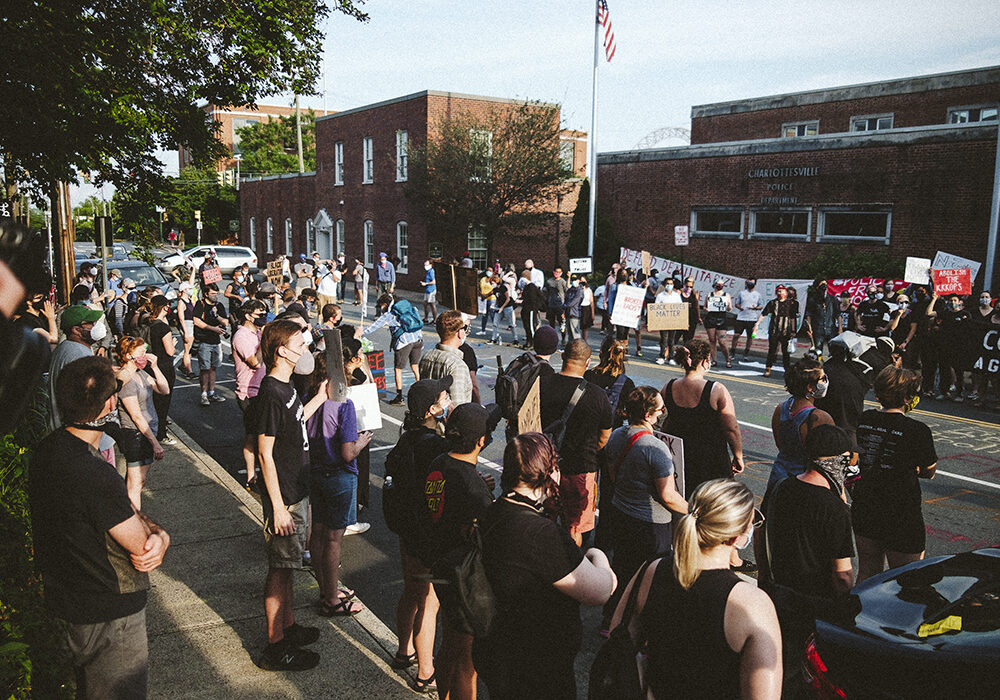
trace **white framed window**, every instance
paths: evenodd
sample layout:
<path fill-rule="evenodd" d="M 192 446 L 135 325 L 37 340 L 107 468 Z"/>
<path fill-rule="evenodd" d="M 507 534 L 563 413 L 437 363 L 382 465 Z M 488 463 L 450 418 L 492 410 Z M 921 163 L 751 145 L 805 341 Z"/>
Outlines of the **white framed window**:
<path fill-rule="evenodd" d="M 284 227 L 285 249 L 285 254 L 290 256 L 292 253 L 292 220 L 286 217 Z"/>
<path fill-rule="evenodd" d="M 396 228 L 396 254 L 400 261 L 396 271 L 403 273 L 407 273 L 408 269 L 408 224 L 404 221 L 398 221 Z"/>
<path fill-rule="evenodd" d="M 363 225 L 364 245 L 364 261 L 366 267 L 374 267 L 375 262 L 374 239 L 374 225 L 372 220 L 366 220 Z"/>
<path fill-rule="evenodd" d="M 893 128 L 894 118 L 894 114 L 869 115 L 857 116 L 851 118 L 851 132 L 862 132 L 889 129 Z"/>
<path fill-rule="evenodd" d="M 781 136 L 784 138 L 791 138 L 817 135 L 819 132 L 819 120 L 814 121 L 796 122 L 786 123 L 782 125 Z"/>
<path fill-rule="evenodd" d="M 406 181 L 408 178 L 408 132 L 405 130 L 397 130 L 396 135 L 396 182 Z"/>
<path fill-rule="evenodd" d="M 493 154 L 492 141 L 493 133 L 488 130 L 476 129 L 472 128 L 469 133 L 469 153 L 480 163 L 479 167 L 480 171 L 473 175 L 470 179 L 478 181 L 481 180 L 487 180 L 491 177 L 492 169 L 492 152 Z"/>
<path fill-rule="evenodd" d="M 808 240 L 811 226 L 811 210 L 807 208 L 763 208 L 761 209 L 751 209 L 749 237 L 761 239 L 787 239 Z"/>
<path fill-rule="evenodd" d="M 473 228 L 468 232 L 467 247 L 471 258 L 476 268 L 480 270 L 485 270 L 487 266 L 487 258 L 488 254 L 487 245 L 487 238 L 485 232 L 479 228 Z"/>
<path fill-rule="evenodd" d="M 818 213 L 817 240 L 851 241 L 889 244 L 891 228 L 891 209 L 887 207 L 873 206 L 856 206 L 849 207 L 821 207 Z"/>
<path fill-rule="evenodd" d="M 306 242 L 306 254 L 310 255 L 317 250 L 316 243 L 316 235 L 313 223 L 310 219 L 305 220 Z"/>
<path fill-rule="evenodd" d="M 266 221 L 266 253 L 274 253 L 273 240 L 273 219 L 269 216 Z"/>
<path fill-rule="evenodd" d="M 344 153 L 343 142 L 336 142 L 334 145 L 334 186 L 340 186 L 344 184 Z"/>
<path fill-rule="evenodd" d="M 249 245 L 252 251 L 256 252 L 256 240 L 255 221 L 255 217 L 249 217 Z"/>
<path fill-rule="evenodd" d="M 563 167 L 568 171 L 575 172 L 575 142 L 571 140 L 562 140 L 560 143 L 560 160 Z"/>
<path fill-rule="evenodd" d="M 345 253 L 346 249 L 345 244 L 345 222 L 342 218 L 336 221 L 336 252 L 338 256 Z"/>
<path fill-rule="evenodd" d="M 690 233 L 695 236 L 737 238 L 741 238 L 744 227 L 744 209 L 740 207 L 697 207 L 691 209 L 690 222 Z"/>
<path fill-rule="evenodd" d="M 249 126 L 260 123 L 261 120 L 257 118 L 244 118 L 234 117 L 232 120 L 232 135 L 233 151 L 234 155 L 242 155 L 242 151 L 240 147 L 241 136 L 240 129 Z"/>
<path fill-rule="evenodd" d="M 992 105 L 983 105 L 963 107 L 953 107 L 948 109 L 948 114 L 947 123 L 952 124 L 977 123 L 984 121 L 996 121 L 998 118 L 998 106 L 994 104 Z"/>
<path fill-rule="evenodd" d="M 369 184 L 373 182 L 373 172 L 374 168 L 373 161 L 373 142 L 371 137 L 363 137 L 363 176 L 362 183 Z"/>

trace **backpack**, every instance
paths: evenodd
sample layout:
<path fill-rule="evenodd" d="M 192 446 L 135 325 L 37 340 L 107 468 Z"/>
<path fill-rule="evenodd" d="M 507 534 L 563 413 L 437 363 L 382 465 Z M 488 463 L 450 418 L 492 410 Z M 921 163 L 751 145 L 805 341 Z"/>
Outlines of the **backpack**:
<path fill-rule="evenodd" d="M 423 482 L 419 479 L 415 470 L 416 452 L 425 440 L 430 439 L 432 435 L 422 434 L 411 440 L 407 439 L 403 444 L 397 443 L 385 458 L 385 481 L 383 485 L 382 503 L 385 522 L 393 533 L 413 538 L 418 536 L 420 528 L 413 525 L 419 521 L 418 515 L 423 504 Z"/>
<path fill-rule="evenodd" d="M 559 293 L 558 284 L 553 284 L 548 286 L 547 303 L 548 309 L 557 310 L 562 310 L 564 299 Z"/>
<path fill-rule="evenodd" d="M 435 591 L 441 600 L 441 609 L 454 629 L 477 638 L 487 637 L 497 616 L 497 600 L 487 577 L 482 555 L 482 536 L 479 530 L 478 521 L 474 521 L 467 541 L 439 559 L 431 567 Z"/>
<path fill-rule="evenodd" d="M 410 333 L 422 330 L 424 324 L 423 319 L 412 303 L 405 299 L 400 299 L 395 302 L 391 308 L 391 312 L 399 322 L 400 325 L 392 327 L 391 332 L 393 347 L 404 333 Z"/>
<path fill-rule="evenodd" d="M 557 451 L 561 451 L 563 442 L 569 419 L 585 390 L 587 384 L 586 380 L 582 379 L 572 395 L 561 417 L 549 425 L 543 428 L 543 433 L 547 435 L 552 441 L 555 446 Z"/>
<path fill-rule="evenodd" d="M 627 376 L 623 373 L 617 377 L 613 383 L 605 391 L 610 403 L 613 417 L 618 415 L 618 406 L 620 401 L 621 395 Z"/>
<path fill-rule="evenodd" d="M 499 354 L 497 358 L 499 370 L 494 389 L 496 403 L 500 406 L 503 417 L 507 419 L 510 428 L 516 432 L 517 415 L 532 386 L 541 373 L 542 367 L 547 363 L 534 353 L 526 352 L 515 358 L 504 370 Z"/>
<path fill-rule="evenodd" d="M 588 700 L 638 700 L 647 696 L 639 675 L 637 655 L 645 645 L 645 639 L 640 635 L 640 639 L 632 640 L 628 627 L 633 615 L 642 581 L 650 562 L 646 561 L 640 568 L 636 576 L 620 623 L 610 634 L 607 640 L 595 656 L 590 671 L 588 694 Z"/>

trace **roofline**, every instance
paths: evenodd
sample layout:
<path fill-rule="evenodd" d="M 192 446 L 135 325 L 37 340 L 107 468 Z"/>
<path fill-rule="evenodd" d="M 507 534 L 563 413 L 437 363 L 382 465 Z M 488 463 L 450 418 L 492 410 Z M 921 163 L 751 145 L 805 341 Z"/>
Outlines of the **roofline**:
<path fill-rule="evenodd" d="M 995 140 L 998 132 L 995 121 L 956 125 L 935 125 L 900 128 L 858 133 L 841 133 L 791 138 L 773 138 L 700 144 L 667 148 L 598 153 L 598 165 L 750 155 L 817 151 L 869 147 L 909 145 L 924 143 Z"/>
<path fill-rule="evenodd" d="M 1000 65 L 979 68 L 828 88 L 698 105 L 691 107 L 691 118 L 706 117 L 848 100 L 879 96 L 903 94 L 1000 82 Z"/>
<path fill-rule="evenodd" d="M 527 99 L 514 99 L 435 90 L 424 90 L 418 92 L 336 112 L 336 113 L 316 117 L 317 121 L 349 115 L 394 104 L 426 97 L 442 97 L 452 99 L 466 99 L 505 104 L 521 104 L 533 102 Z M 561 108 L 558 103 L 538 102 L 539 105 L 554 108 Z"/>

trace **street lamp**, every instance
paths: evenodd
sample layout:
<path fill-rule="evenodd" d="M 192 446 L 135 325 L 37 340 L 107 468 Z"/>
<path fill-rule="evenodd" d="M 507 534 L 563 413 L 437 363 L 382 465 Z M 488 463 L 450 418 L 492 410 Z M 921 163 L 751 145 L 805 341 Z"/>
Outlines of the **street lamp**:
<path fill-rule="evenodd" d="M 240 188 L 240 172 L 241 154 L 236 153 L 234 157 L 237 166 L 236 181 L 236 188 L 238 192 Z"/>
<path fill-rule="evenodd" d="M 156 206 L 155 210 L 157 213 L 157 217 L 159 221 L 159 238 L 161 245 L 163 242 L 162 226 L 163 220 L 163 215 L 166 211 L 165 207 L 160 206 Z"/>

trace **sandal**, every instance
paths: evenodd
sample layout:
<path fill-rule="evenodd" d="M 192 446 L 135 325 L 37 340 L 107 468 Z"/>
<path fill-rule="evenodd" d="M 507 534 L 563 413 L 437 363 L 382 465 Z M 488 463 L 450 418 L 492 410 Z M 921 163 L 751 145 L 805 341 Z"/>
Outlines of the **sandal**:
<path fill-rule="evenodd" d="M 357 615 L 364 609 L 359 602 L 350 599 L 340 599 L 338 603 L 334 605 L 330 605 L 321 600 L 318 614 L 323 617 L 345 616 L 347 617 Z M 355 603 L 360 607 L 354 608 Z"/>
<path fill-rule="evenodd" d="M 408 656 L 400 656 L 397 652 L 390 664 L 390 667 L 397 670 L 403 670 L 411 667 L 417 663 L 417 655 L 415 652 Z"/>
<path fill-rule="evenodd" d="M 347 587 L 343 587 L 338 589 L 338 596 L 341 600 L 346 601 L 354 598 L 357 593 L 353 590 Z"/>
<path fill-rule="evenodd" d="M 436 673 L 426 679 L 422 679 L 418 677 L 414 680 L 412 687 L 413 690 L 419 693 L 426 694 L 437 690 L 437 686 L 435 681 Z"/>

